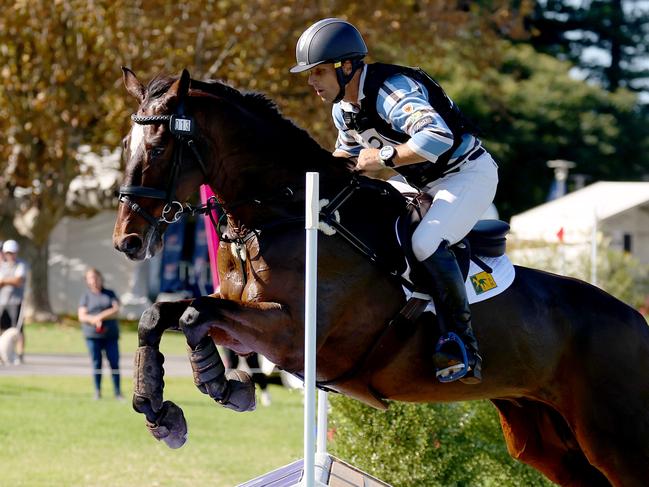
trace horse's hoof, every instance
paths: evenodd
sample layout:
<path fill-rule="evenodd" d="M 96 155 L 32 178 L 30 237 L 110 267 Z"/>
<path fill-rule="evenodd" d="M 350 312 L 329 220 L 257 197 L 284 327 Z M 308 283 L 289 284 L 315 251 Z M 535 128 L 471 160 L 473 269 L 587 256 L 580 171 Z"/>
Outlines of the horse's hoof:
<path fill-rule="evenodd" d="M 255 390 L 255 386 L 248 374 L 240 370 L 234 369 L 225 373 L 228 386 L 228 392 L 227 397 L 220 403 L 225 407 L 238 412 L 254 411 L 256 407 Z"/>
<path fill-rule="evenodd" d="M 154 437 L 158 440 L 164 441 L 170 448 L 175 449 L 179 448 L 184 445 L 188 437 L 188 433 L 187 426 L 182 409 L 170 401 L 164 401 L 161 413 L 156 423 L 146 422 L 146 426 Z"/>

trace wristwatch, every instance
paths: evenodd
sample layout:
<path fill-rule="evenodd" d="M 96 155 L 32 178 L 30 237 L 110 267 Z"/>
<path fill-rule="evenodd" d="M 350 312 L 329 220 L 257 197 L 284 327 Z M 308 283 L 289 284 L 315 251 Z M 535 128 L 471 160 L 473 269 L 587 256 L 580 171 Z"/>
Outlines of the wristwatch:
<path fill-rule="evenodd" d="M 396 155 L 396 150 L 393 146 L 385 145 L 379 151 L 378 155 L 379 161 L 383 166 L 392 168 L 395 166 L 394 159 Z"/>

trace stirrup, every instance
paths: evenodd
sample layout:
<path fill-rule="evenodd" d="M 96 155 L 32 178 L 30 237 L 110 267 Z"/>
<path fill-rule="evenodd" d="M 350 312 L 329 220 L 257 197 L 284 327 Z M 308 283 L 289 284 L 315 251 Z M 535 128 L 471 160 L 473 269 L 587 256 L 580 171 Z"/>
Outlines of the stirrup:
<path fill-rule="evenodd" d="M 452 382 L 462 378 L 468 373 L 470 369 L 466 347 L 464 343 L 458 335 L 452 332 L 449 332 L 439 338 L 435 349 L 435 353 L 440 352 L 443 347 L 450 342 L 456 344 L 461 352 L 462 362 L 445 367 L 446 368 L 436 370 L 436 376 L 439 381 L 443 383 Z"/>

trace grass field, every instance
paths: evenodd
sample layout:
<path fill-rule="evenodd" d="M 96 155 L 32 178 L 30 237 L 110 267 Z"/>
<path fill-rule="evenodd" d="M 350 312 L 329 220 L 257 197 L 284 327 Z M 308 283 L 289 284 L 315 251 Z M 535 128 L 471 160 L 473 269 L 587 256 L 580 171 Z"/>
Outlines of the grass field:
<path fill-rule="evenodd" d="M 41 486 L 127 487 L 138 486 L 187 486 L 206 485 L 218 487 L 233 486 L 302 457 L 302 397 L 300 392 L 270 386 L 273 405 L 250 413 L 236 413 L 219 406 L 196 390 L 190 378 L 165 378 L 165 398 L 172 400 L 183 408 L 189 429 L 189 442 L 179 450 L 172 450 L 149 435 L 142 416 L 133 411 L 129 401 L 121 402 L 110 399 L 110 381 L 104 377 L 104 400 L 91 400 L 91 377 L 22 377 L 1 376 L 0 381 L 0 486 L 24 487 Z M 78 328 L 55 325 L 27 325 L 27 358 L 32 353 L 85 353 L 85 346 Z M 166 342 L 169 349 L 179 354 L 185 353 L 182 336 L 172 335 Z M 122 350 L 136 345 L 135 331 L 125 329 L 122 335 Z M 123 386 L 126 396 L 132 390 L 130 377 L 123 377 Z"/>
<path fill-rule="evenodd" d="M 26 353 L 53 354 L 61 353 L 80 354 L 87 354 L 86 345 L 78 323 L 70 321 L 65 324 L 37 323 L 25 325 L 26 341 Z M 177 355 L 186 355 L 184 335 L 180 332 L 168 331 L 163 336 L 160 347 L 164 354 Z M 120 348 L 123 353 L 133 353 L 138 346 L 136 325 L 129 323 L 122 323 L 120 327 Z"/>

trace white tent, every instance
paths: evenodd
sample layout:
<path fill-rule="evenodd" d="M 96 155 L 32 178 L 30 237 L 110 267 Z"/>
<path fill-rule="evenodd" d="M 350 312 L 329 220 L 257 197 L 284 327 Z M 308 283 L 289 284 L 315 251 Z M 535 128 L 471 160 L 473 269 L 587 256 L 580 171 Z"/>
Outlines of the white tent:
<path fill-rule="evenodd" d="M 131 319 L 139 318 L 139 314 L 151 303 L 145 298 L 147 289 L 146 282 L 140 284 L 138 277 L 146 281 L 149 261 L 142 263 L 130 261 L 112 247 L 112 230 L 115 222 L 116 214 L 114 210 L 105 210 L 90 218 L 65 217 L 57 225 L 50 236 L 48 282 L 50 303 L 54 312 L 58 314 L 76 314 L 80 297 L 86 288 L 84 277 L 85 271 L 88 267 L 96 267 L 104 275 L 106 287 L 115 291 L 122 301 L 122 315 Z"/>
<path fill-rule="evenodd" d="M 598 182 L 512 217 L 511 222 L 511 238 L 515 242 L 559 243 L 561 233 L 565 244 L 589 244 L 593 237 L 593 228 L 610 239 L 612 247 L 629 252 L 642 263 L 649 263 L 649 182 Z"/>

